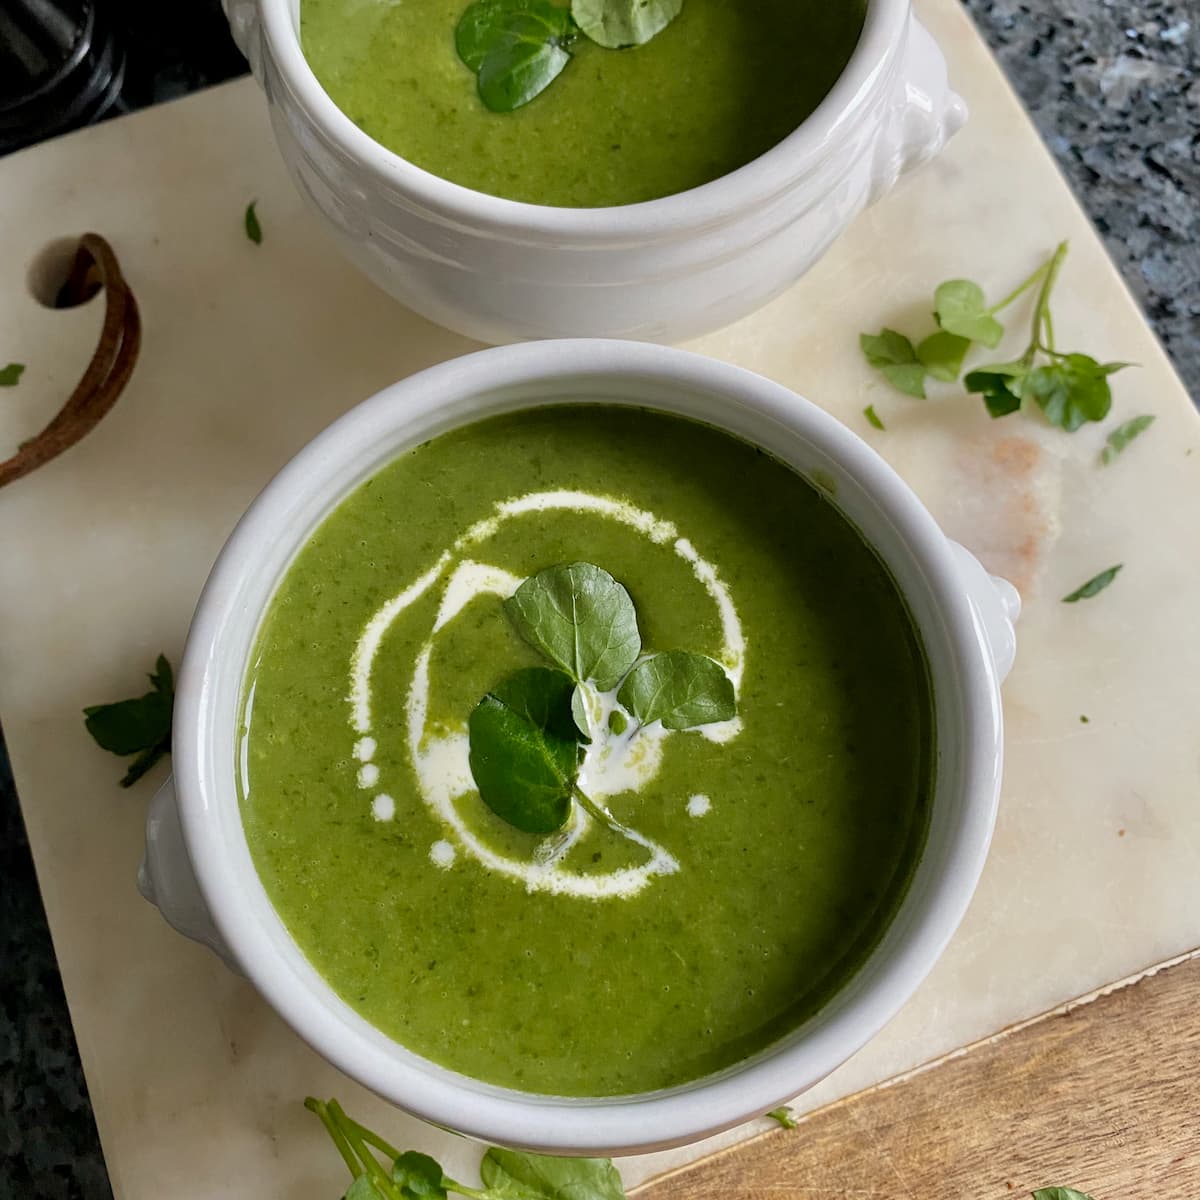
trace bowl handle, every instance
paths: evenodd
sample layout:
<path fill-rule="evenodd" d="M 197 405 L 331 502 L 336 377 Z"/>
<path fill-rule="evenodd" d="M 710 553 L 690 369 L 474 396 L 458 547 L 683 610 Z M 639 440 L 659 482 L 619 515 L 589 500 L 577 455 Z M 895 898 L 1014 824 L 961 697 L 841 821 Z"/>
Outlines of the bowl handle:
<path fill-rule="evenodd" d="M 233 39 L 238 48 L 246 58 L 253 74 L 260 85 L 263 83 L 259 10 L 259 0 L 222 0 L 222 6 L 228 21 Z"/>
<path fill-rule="evenodd" d="M 137 886 L 143 897 L 158 908 L 165 920 L 181 934 L 210 948 L 232 969 L 241 973 L 232 955 L 213 922 L 199 889 L 183 838 L 173 780 L 170 776 L 153 798 L 147 815 L 145 853 L 137 874 Z"/>
<path fill-rule="evenodd" d="M 1020 615 L 1022 603 L 1016 588 L 1006 579 L 989 574 L 976 557 L 955 541 L 949 541 L 950 547 L 958 563 L 959 573 L 972 608 L 984 632 L 999 681 L 1003 682 L 1009 673 L 1015 659 L 1016 645 L 1015 623 Z"/>
<path fill-rule="evenodd" d="M 967 118 L 967 107 L 963 99 L 949 87 L 946 62 L 935 40 L 915 16 L 911 16 L 897 76 L 892 86 L 874 155 L 870 198 L 871 203 L 891 190 L 901 175 L 932 158 L 963 125 Z"/>

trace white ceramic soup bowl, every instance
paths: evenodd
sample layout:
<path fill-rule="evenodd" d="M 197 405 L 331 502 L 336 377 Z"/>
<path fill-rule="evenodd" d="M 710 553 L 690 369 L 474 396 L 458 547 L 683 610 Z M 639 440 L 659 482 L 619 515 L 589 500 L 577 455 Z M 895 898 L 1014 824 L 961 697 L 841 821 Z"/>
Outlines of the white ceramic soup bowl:
<path fill-rule="evenodd" d="M 494 1142 L 564 1153 L 632 1153 L 689 1142 L 762 1113 L 818 1082 L 854 1053 L 896 1013 L 931 969 L 966 910 L 983 865 L 994 823 L 1002 759 L 1000 684 L 1013 659 L 1017 593 L 944 535 L 910 489 L 872 449 L 823 410 L 758 375 L 683 351 L 632 342 L 562 340 L 482 351 L 435 367 L 385 389 L 338 420 L 297 455 L 254 501 L 221 552 L 198 604 L 178 679 L 173 738 L 174 779 L 154 798 L 141 889 L 183 933 L 209 944 L 245 975 L 304 1040 L 345 1073 L 421 1118 Z M 928 840 L 899 911 L 864 965 L 818 1014 L 770 1048 L 718 1074 L 660 1092 L 605 1099 L 565 1099 L 517 1092 L 481 1082 L 426 1061 L 376 1030 L 339 998 L 300 952 L 273 908 L 253 866 L 240 818 L 235 772 L 241 692 L 260 619 L 296 551 L 341 499 L 404 450 L 467 422 L 520 408 L 599 401 L 648 407 L 701 420 L 758 445 L 823 487 L 887 565 L 912 612 L 928 657 L 935 705 L 936 775 Z"/>
<path fill-rule="evenodd" d="M 628 337 L 671 342 L 718 328 L 752 311 L 787 287 L 812 265 L 859 211 L 890 189 L 901 173 L 934 155 L 965 120 L 965 105 L 947 85 L 945 61 L 929 34 L 910 14 L 910 0 L 869 0 L 864 30 L 848 66 L 820 107 L 784 141 L 749 164 L 699 188 L 647 203 L 609 208 L 567 209 L 519 203 L 475 192 L 428 173 L 379 145 L 336 107 L 308 66 L 299 41 L 299 0 L 224 0 L 232 29 L 266 94 L 274 132 L 289 172 L 352 261 L 386 291 L 431 320 L 486 342 L 562 336 Z"/>

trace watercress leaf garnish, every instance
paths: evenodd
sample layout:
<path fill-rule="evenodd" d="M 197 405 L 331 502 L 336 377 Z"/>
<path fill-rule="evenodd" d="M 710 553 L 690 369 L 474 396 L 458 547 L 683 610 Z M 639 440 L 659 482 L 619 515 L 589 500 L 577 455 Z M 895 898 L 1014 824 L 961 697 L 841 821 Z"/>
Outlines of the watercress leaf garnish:
<path fill-rule="evenodd" d="M 478 0 L 466 9 L 456 28 L 455 41 L 460 59 L 477 74 L 478 93 L 485 106 L 495 112 L 511 112 L 538 96 L 562 71 L 570 60 L 570 44 L 577 33 L 569 10 L 547 0 Z"/>
<path fill-rule="evenodd" d="M 584 685 L 575 686 L 571 699 L 571 709 L 573 720 L 577 730 L 576 736 L 579 741 L 585 744 L 591 744 L 590 725 L 588 714 L 588 701 Z"/>
<path fill-rule="evenodd" d="M 681 12 L 683 0 L 572 0 L 571 11 L 578 26 L 589 39 L 609 49 L 618 49 L 645 44 L 666 27 Z"/>
<path fill-rule="evenodd" d="M 878 335 L 860 334 L 860 346 L 870 365 L 876 368 L 899 391 L 918 398 L 925 398 L 924 380 L 925 368 L 918 360 L 911 340 L 894 330 L 885 328 Z"/>
<path fill-rule="evenodd" d="M 940 381 L 951 382 L 958 378 L 967 351 L 970 345 L 970 339 L 942 330 L 928 336 L 920 342 L 916 348 L 917 358 L 929 374 Z"/>
<path fill-rule="evenodd" d="M 1029 369 L 1024 362 L 1017 362 L 989 364 L 970 372 L 965 376 L 964 383 L 968 392 L 981 394 L 988 411 L 993 418 L 1003 417 L 1017 411 L 1021 407 L 1022 386 Z"/>
<path fill-rule="evenodd" d="M 579 733 L 572 715 L 573 681 L 562 672 L 544 668 L 530 668 L 514 673 L 478 704 L 468 720 L 470 768 L 483 802 L 500 818 L 528 834 L 547 834 L 562 828 L 570 813 L 580 754 Z"/>
<path fill-rule="evenodd" d="M 262 244 L 263 236 L 260 222 L 256 212 L 256 200 L 247 205 L 244 216 L 244 224 L 246 235 L 255 245 Z"/>
<path fill-rule="evenodd" d="M 1004 328 L 987 309 L 984 293 L 978 284 L 968 280 L 958 279 L 944 282 L 935 290 L 935 316 L 941 329 L 971 341 L 979 342 L 989 348 L 995 347 L 1003 336 Z"/>
<path fill-rule="evenodd" d="M 686 651 L 673 650 L 650 656 L 636 665 L 623 682 L 618 693 L 619 702 L 644 725 L 660 719 L 666 729 L 682 730 L 732 719 L 737 712 L 733 684 L 719 664 L 706 656 Z"/>
<path fill-rule="evenodd" d="M 1048 1187 L 1035 1190 L 1031 1193 L 1034 1200 L 1093 1200 L 1090 1196 L 1075 1189 L 1064 1187 Z"/>
<path fill-rule="evenodd" d="M 567 672 L 576 683 L 591 681 L 602 691 L 615 687 L 636 660 L 642 646 L 634 606 L 628 592 L 608 572 L 590 563 L 578 563 L 548 567 L 525 581 L 503 605 L 522 637 Z"/>
<path fill-rule="evenodd" d="M 155 669 L 149 676 L 153 689 L 143 696 L 110 704 L 91 706 L 83 710 L 87 730 L 100 747 L 118 755 L 139 755 L 120 782 L 122 787 L 129 787 L 146 773 L 170 748 L 174 691 L 172 670 L 164 655 L 159 655 Z"/>
<path fill-rule="evenodd" d="M 564 1158 L 490 1147 L 484 1156 L 479 1170 L 485 1186 L 498 1200 L 624 1200 L 625 1192 L 620 1176 L 611 1160 L 606 1158 Z"/>
<path fill-rule="evenodd" d="M 1122 568 L 1124 564 L 1117 564 L 1098 574 L 1069 594 L 1063 597 L 1063 603 L 1073 603 L 1093 597 L 1106 588 L 1112 583 Z"/>
<path fill-rule="evenodd" d="M 24 364 L 12 362 L 0 369 L 0 386 L 9 387 L 17 386 L 21 376 L 26 369 Z"/>
<path fill-rule="evenodd" d="M 880 431 L 884 431 L 886 427 L 876 411 L 874 405 L 868 405 L 863 411 L 863 415 L 871 426 Z"/>
<path fill-rule="evenodd" d="M 1151 414 L 1143 414 L 1126 421 L 1110 432 L 1106 439 L 1106 444 L 1101 454 L 1101 460 L 1104 465 L 1110 464 L 1128 445 L 1152 425 L 1156 417 Z"/>
<path fill-rule="evenodd" d="M 1110 410 L 1112 398 L 1107 376 L 1130 364 L 1123 363 L 1101 363 L 1088 355 L 1074 353 L 1064 355 L 1047 364 L 1030 371 L 1022 385 L 1022 394 L 1035 400 L 1050 423 L 1072 433 L 1087 421 L 1097 422 L 1103 420 Z"/>
<path fill-rule="evenodd" d="M 428 1155 L 410 1150 L 399 1155 L 394 1161 L 391 1176 L 407 1200 L 423 1200 L 428 1197 L 437 1200 L 445 1200 L 447 1193 L 443 1171 L 439 1163 Z"/>
<path fill-rule="evenodd" d="M 774 1120 L 782 1127 L 789 1130 L 798 1128 L 798 1124 L 790 1107 L 786 1106 L 782 1106 L 771 1111 L 766 1114 L 767 1118 Z"/>
<path fill-rule="evenodd" d="M 356 1177 L 343 1194 L 343 1200 L 389 1200 L 369 1175 L 363 1174 Z"/>

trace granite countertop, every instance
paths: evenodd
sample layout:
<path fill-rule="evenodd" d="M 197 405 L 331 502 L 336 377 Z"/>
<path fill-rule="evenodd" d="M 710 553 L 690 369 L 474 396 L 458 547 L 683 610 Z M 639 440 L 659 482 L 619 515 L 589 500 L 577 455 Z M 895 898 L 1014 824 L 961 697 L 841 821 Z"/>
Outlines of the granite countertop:
<path fill-rule="evenodd" d="M 1134 16 L 1111 0 L 966 0 L 966 5 L 998 57 L 1194 397 L 1200 397 L 1200 25 L 1190 0 L 1144 0 Z M 7 763 L 0 743 L 0 939 L 0 1198 L 101 1200 L 111 1195 Z M 177 0 L 168 31 L 158 6 L 146 0 L 109 0 L 124 37 L 129 62 L 121 107 L 127 110 L 182 94 L 245 69 L 227 36 L 217 0 Z"/>

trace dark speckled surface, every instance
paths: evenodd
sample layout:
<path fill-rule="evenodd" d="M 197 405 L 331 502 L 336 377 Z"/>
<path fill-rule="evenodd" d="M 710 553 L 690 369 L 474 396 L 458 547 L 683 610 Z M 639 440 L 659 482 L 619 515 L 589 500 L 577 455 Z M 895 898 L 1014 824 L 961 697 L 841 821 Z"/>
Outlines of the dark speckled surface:
<path fill-rule="evenodd" d="M 1129 284 L 1173 357 L 1193 397 L 1200 395 L 1200 13 L 1193 0 L 1146 0 L 1136 5 L 1096 0 L 967 0 L 967 7 L 991 44 Z M 0 1200 L 104 1200 L 110 1192 L 7 764 L 0 746 Z M 125 108 L 170 97 L 237 72 L 241 64 L 226 35 L 216 0 L 173 0 L 170 32 L 164 29 L 163 6 L 143 0 L 108 0 L 107 5 L 123 28 L 130 62 Z"/>

